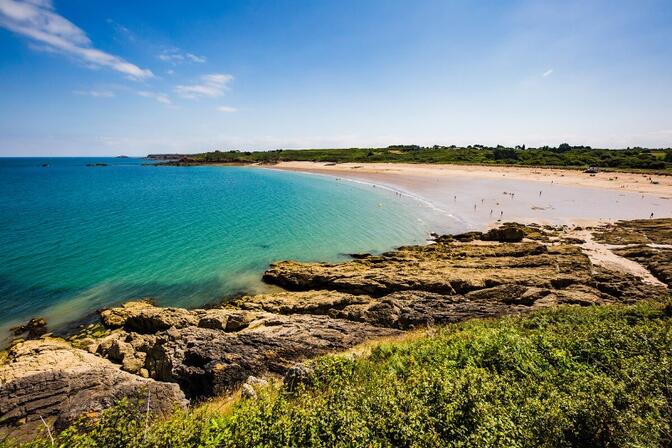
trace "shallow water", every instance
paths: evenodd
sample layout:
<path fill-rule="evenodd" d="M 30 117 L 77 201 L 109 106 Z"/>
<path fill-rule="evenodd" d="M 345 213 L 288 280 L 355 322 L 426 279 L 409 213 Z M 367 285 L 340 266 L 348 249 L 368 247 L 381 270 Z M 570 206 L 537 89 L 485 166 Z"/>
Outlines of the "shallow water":
<path fill-rule="evenodd" d="M 0 160 L 0 328 L 38 316 L 45 316 L 56 327 L 91 313 L 97 308 L 148 295 L 165 305 L 198 306 L 239 292 L 264 290 L 259 277 L 268 264 L 279 259 L 334 260 L 344 259 L 346 253 L 388 250 L 399 245 L 422 242 L 438 223 L 459 232 L 460 224 L 437 216 L 423 203 L 369 185 L 338 181 L 334 178 L 243 167 L 147 167 L 139 159 L 19 158 Z M 86 163 L 108 163 L 106 167 L 87 167 Z"/>
<path fill-rule="evenodd" d="M 503 178 L 486 178 L 462 176 L 435 176 L 388 173 L 348 173 L 340 174 L 356 181 L 370 182 L 402 192 L 432 205 L 437 212 L 453 218 L 441 221 L 450 228 L 435 227 L 438 232 L 449 232 L 457 220 L 461 229 L 480 230 L 501 221 L 533 222 L 545 224 L 578 224 L 625 219 L 646 219 L 653 213 L 654 217 L 672 217 L 672 199 L 652 194 L 643 194 L 623 189 L 608 189 L 596 187 L 570 186 L 538 181 Z"/>

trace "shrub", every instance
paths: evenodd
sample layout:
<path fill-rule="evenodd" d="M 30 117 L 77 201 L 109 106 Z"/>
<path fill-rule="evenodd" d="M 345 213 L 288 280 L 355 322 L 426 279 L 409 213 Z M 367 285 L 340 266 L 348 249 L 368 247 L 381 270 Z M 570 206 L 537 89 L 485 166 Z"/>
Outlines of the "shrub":
<path fill-rule="evenodd" d="M 438 329 L 432 334 L 410 342 L 384 343 L 375 347 L 368 356 L 353 359 L 342 356 L 325 356 L 312 361 L 312 381 L 290 394 L 274 385 L 261 392 L 258 400 L 242 400 L 226 415 L 201 412 L 179 413 L 167 420 L 150 426 L 145 435 L 145 418 L 126 403 L 105 413 L 99 421 L 71 428 L 57 437 L 57 446 L 67 447 L 111 446 L 118 447 L 268 447 L 315 446 L 418 447 L 467 447 L 471 446 L 542 447 L 658 447 L 672 444 L 672 391 L 669 379 L 672 363 L 672 337 L 669 304 L 642 303 L 631 306 L 567 307 L 487 321 L 475 320 Z M 38 440 L 30 446 L 50 446 L 49 440 Z"/>

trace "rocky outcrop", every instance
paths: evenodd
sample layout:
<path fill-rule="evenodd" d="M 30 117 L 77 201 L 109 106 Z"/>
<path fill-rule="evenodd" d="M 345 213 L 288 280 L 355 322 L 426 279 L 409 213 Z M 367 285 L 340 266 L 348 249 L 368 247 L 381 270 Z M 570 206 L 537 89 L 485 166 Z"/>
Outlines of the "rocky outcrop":
<path fill-rule="evenodd" d="M 214 309 L 189 311 L 181 308 L 166 308 L 153 306 L 150 300 L 143 300 L 129 302 L 120 307 L 100 311 L 100 316 L 104 325 L 110 328 L 122 328 L 127 331 L 145 334 L 152 334 L 172 328 L 182 328 L 192 326 L 227 331 L 237 331 L 245 327 L 258 316 L 243 310 L 236 310 Z"/>
<path fill-rule="evenodd" d="M 595 239 L 603 243 L 615 245 L 644 244 L 672 245 L 672 218 L 659 218 L 657 219 L 645 219 L 625 221 L 619 221 L 613 224 L 604 226 L 594 231 Z"/>
<path fill-rule="evenodd" d="M 47 323 L 44 318 L 32 318 L 25 324 L 24 324 L 10 328 L 10 331 L 16 336 L 20 336 L 24 335 L 26 339 L 37 339 L 47 334 L 48 332 Z"/>
<path fill-rule="evenodd" d="M 197 398 L 225 393 L 240 385 L 250 375 L 258 376 L 271 373 L 282 374 L 291 366 L 308 358 L 327 353 L 347 349 L 368 339 L 394 335 L 396 330 L 375 327 L 367 324 L 334 319 L 324 316 L 295 315 L 291 316 L 274 315 L 254 322 L 253 326 L 232 334 L 215 330 L 192 327 L 171 330 L 158 336 L 156 344 L 148 351 L 146 364 L 151 376 L 161 380 L 178 382 L 189 396 Z"/>
<path fill-rule="evenodd" d="M 620 221 L 612 225 L 608 225 L 593 232 L 594 238 L 599 242 L 613 245 L 612 251 L 618 255 L 634 261 L 642 265 L 654 276 L 668 287 L 672 287 L 672 219 L 667 218 L 642 220 Z"/>
<path fill-rule="evenodd" d="M 97 348 L 98 353 L 121 364 L 124 369 L 149 376 L 157 380 L 178 383 L 188 396 L 198 398 L 225 393 L 240 385 L 251 375 L 256 376 L 272 373 L 282 374 L 295 363 L 314 356 L 351 347 L 368 339 L 397 334 L 395 329 L 380 328 L 364 323 L 330 318 L 324 315 L 306 313 L 305 309 L 318 310 L 321 302 L 313 306 L 308 305 L 310 294 L 294 302 L 297 310 L 304 306 L 304 313 L 295 315 L 269 313 L 251 299 L 246 308 L 259 311 L 251 311 L 228 308 L 201 310 L 170 309 L 163 315 L 162 309 L 147 302 L 134 302 L 103 312 L 104 321 L 110 322 L 110 316 L 115 316 L 112 322 L 128 331 L 119 331 L 102 340 Z M 219 322 L 219 325 L 202 325 L 204 318 Z M 268 308 L 282 307 L 279 297 Z M 146 330 L 151 327 L 158 330 L 146 335 Z M 232 320 L 236 322 L 234 330 L 230 330 Z M 339 304 L 336 297 L 330 304 Z M 350 303 L 362 303 L 361 298 Z"/>
<path fill-rule="evenodd" d="M 184 395 L 177 385 L 142 378 L 120 370 L 118 366 L 105 359 L 82 350 L 74 348 L 64 341 L 55 339 L 41 339 L 17 344 L 10 349 L 6 360 L 0 367 L 0 414 L 2 418 L 0 425 L 5 433 L 24 435 L 33 434 L 43 429 L 44 422 L 53 422 L 57 430 L 65 428 L 82 415 L 96 413 L 112 405 L 122 398 L 146 400 L 150 396 L 150 409 L 157 414 L 166 414 L 176 406 L 184 407 L 188 404 Z"/>
<path fill-rule="evenodd" d="M 122 365 L 123 369 L 159 380 L 178 383 L 188 396 L 197 398 L 227 392 L 240 385 L 251 375 L 282 374 L 298 361 L 328 352 L 345 349 L 365 340 L 394 335 L 399 331 L 479 317 L 489 317 L 527 312 L 539 308 L 563 304 L 594 305 L 634 301 L 666 294 L 665 288 L 645 283 L 631 275 L 594 266 L 578 246 L 564 241 L 557 228 L 547 232 L 539 226 L 529 231 L 523 226 L 508 225 L 496 232 L 476 235 L 475 241 L 464 243 L 453 237 L 438 237 L 433 245 L 403 247 L 380 255 L 359 256 L 348 262 L 335 264 L 286 261 L 273 264 L 264 275 L 265 281 L 284 287 L 287 291 L 240 298 L 220 308 L 197 310 L 157 307 L 146 301 L 133 302 L 101 313 L 103 324 L 119 330 L 100 342 L 96 352 Z M 486 239 L 515 240 L 531 232 L 539 236 L 538 240 L 506 244 Z"/>
<path fill-rule="evenodd" d="M 556 242 L 523 241 L 518 243 L 485 242 L 481 236 L 475 241 L 466 244 L 449 237 L 439 237 L 433 245 L 404 247 L 379 255 L 360 256 L 349 262 L 333 264 L 285 261 L 272 265 L 264 276 L 266 281 L 285 287 L 288 291 L 243 297 L 219 308 L 200 310 L 157 307 L 144 300 L 101 312 L 102 323 L 118 330 L 101 341 L 96 350 L 100 354 L 122 365 L 123 369 L 162 381 L 176 382 L 190 397 L 197 398 L 225 393 L 241 385 L 250 375 L 283 374 L 297 362 L 320 354 L 346 349 L 365 340 L 395 335 L 400 331 L 432 325 L 456 322 L 471 318 L 516 314 L 560 304 L 595 305 L 632 301 L 666 294 L 663 288 L 645 283 L 631 275 L 594 266 L 579 247 L 554 236 Z M 518 239 L 520 227 L 510 226 L 511 235 L 496 234 L 491 238 Z"/>
<path fill-rule="evenodd" d="M 430 245 L 405 247 L 381 255 L 339 264 L 283 262 L 273 264 L 264 275 L 264 280 L 290 290 L 303 291 L 317 289 L 333 290 L 359 295 L 363 294 L 379 297 L 398 291 L 423 291 L 447 295 L 472 291 L 504 284 L 515 284 L 545 288 L 557 288 L 575 284 L 591 284 L 591 263 L 578 247 L 570 245 L 547 246 L 536 242 L 526 242 L 515 244 L 500 244 L 492 243 L 468 244 L 438 242 Z"/>
<path fill-rule="evenodd" d="M 161 413 L 174 404 L 184 406 L 185 397 L 196 399 L 227 393 L 241 386 L 244 397 L 254 398 L 260 383 L 254 378 L 285 375 L 288 391 L 310 380 L 310 373 L 300 363 L 308 358 L 352 347 L 367 340 L 395 336 L 406 330 L 476 318 L 524 313 L 535 309 L 566 304 L 584 306 L 630 302 L 668 296 L 667 289 L 626 272 L 594 265 L 581 247 L 582 241 L 566 229 L 508 224 L 492 231 L 435 237 L 433 244 L 403 247 L 380 255 L 359 255 L 344 263 L 301 263 L 287 260 L 271 265 L 262 278 L 269 283 L 283 287 L 284 291 L 240 298 L 212 309 L 161 308 L 144 299 L 99 312 L 104 330 L 95 329 L 72 341 L 78 348 L 50 339 L 25 342 L 13 347 L 7 362 L 0 367 L 0 426 L 14 425 L 24 420 L 34 426 L 41 415 L 52 417 L 61 427 L 83 413 L 100 410 L 122 397 L 140 397 L 148 391 L 157 398 L 155 412 Z M 640 261 L 659 277 L 669 279 L 669 253 L 658 245 L 667 244 L 668 232 L 664 224 L 648 221 L 617 228 L 618 238 L 645 242 L 616 248 L 623 256 Z"/>
<path fill-rule="evenodd" d="M 365 296 L 358 296 L 350 294 L 327 290 L 320 290 L 316 291 L 290 292 L 282 292 L 270 294 L 264 294 L 253 296 L 245 296 L 231 303 L 230 306 L 245 310 L 261 311 L 279 314 L 326 314 L 331 310 L 335 310 L 342 309 L 350 305 L 365 304 L 370 302 L 372 298 Z"/>
<path fill-rule="evenodd" d="M 672 247 L 653 247 L 642 245 L 637 245 L 614 249 L 613 252 L 623 257 L 637 262 L 648 269 L 649 272 L 659 280 L 672 288 Z"/>

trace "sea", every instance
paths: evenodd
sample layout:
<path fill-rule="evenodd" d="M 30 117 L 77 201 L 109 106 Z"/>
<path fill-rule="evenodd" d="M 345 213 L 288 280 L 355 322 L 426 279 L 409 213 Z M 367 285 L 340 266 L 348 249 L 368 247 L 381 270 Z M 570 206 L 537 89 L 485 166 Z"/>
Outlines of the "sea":
<path fill-rule="evenodd" d="M 188 167 L 154 166 L 150 160 L 131 158 L 0 158 L 0 333 L 7 334 L 10 327 L 34 317 L 46 317 L 50 328 L 65 328 L 94 318 L 96 310 L 147 296 L 163 306 L 198 307 L 220 302 L 241 294 L 267 291 L 270 287 L 261 282 L 262 273 L 272 262 L 287 259 L 334 262 L 349 259 L 348 254 L 365 252 L 378 253 L 406 244 L 424 243 L 435 228 L 459 231 L 460 223 L 443 219 L 423 201 L 366 183 L 348 182 L 340 178 L 251 167 Z"/>

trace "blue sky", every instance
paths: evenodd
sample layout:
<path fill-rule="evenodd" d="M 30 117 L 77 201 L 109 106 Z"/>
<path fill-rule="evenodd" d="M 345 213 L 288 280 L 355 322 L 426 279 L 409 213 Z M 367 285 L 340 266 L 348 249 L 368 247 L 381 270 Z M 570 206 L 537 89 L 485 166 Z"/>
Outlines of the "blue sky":
<path fill-rule="evenodd" d="M 268 149 L 298 147 L 342 147 L 399 144 L 501 144 L 554 145 L 564 142 L 614 147 L 637 146 L 672 147 L 672 4 L 669 0 L 609 1 L 503 1 L 401 0 L 174 1 L 0 0 L 0 155 L 143 155 L 150 152 L 192 152 L 216 149 Z"/>

